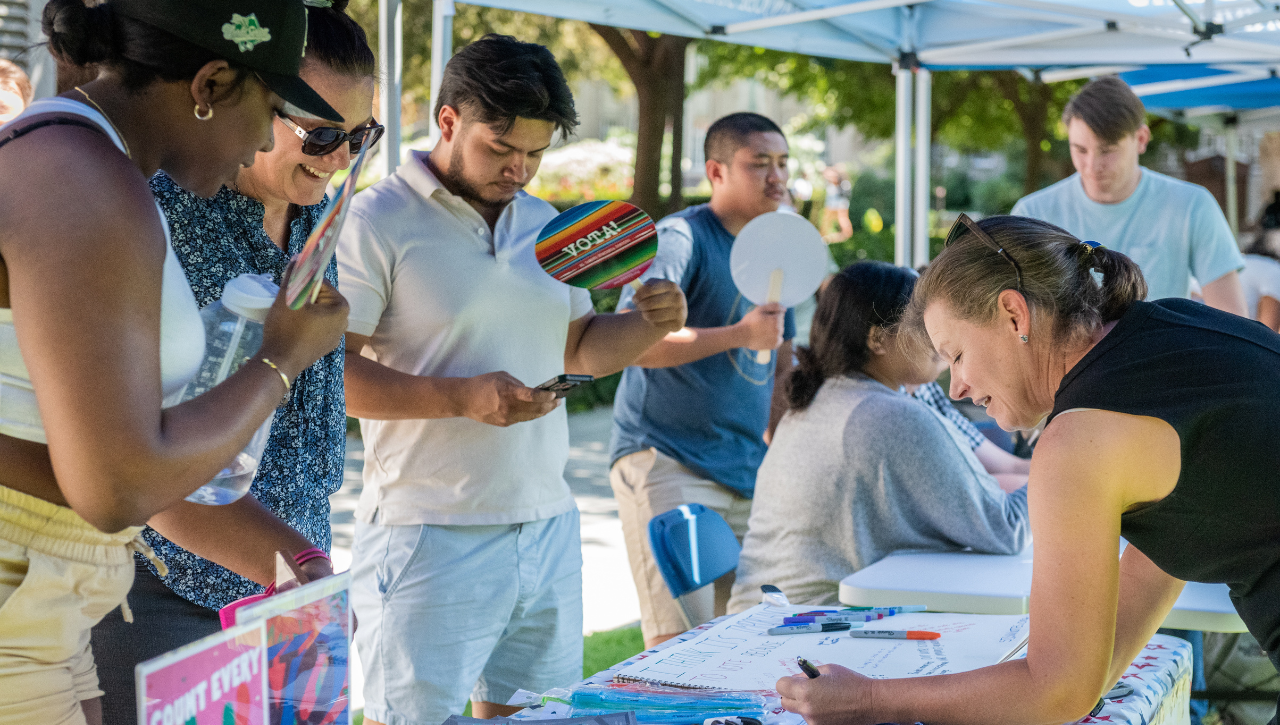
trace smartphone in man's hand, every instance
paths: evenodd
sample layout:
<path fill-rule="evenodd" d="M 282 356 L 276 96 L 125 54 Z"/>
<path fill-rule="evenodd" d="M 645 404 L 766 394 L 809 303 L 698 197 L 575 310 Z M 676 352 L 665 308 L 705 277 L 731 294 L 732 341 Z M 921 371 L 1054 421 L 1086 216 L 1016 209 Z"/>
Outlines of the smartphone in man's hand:
<path fill-rule="evenodd" d="M 583 383 L 594 381 L 594 377 L 590 375 L 568 374 L 562 374 L 537 386 L 536 389 L 554 392 L 557 398 L 563 398 L 573 388 Z"/>

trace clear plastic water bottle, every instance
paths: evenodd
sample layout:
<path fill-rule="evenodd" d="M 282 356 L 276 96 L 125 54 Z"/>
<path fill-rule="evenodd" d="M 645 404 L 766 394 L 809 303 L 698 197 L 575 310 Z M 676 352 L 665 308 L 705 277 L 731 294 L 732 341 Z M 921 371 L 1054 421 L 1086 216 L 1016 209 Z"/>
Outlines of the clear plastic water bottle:
<path fill-rule="evenodd" d="M 220 299 L 200 310 L 206 332 L 206 356 L 197 374 L 180 390 L 167 397 L 163 403 L 167 408 L 202 394 L 223 381 L 257 353 L 263 341 L 263 323 L 279 289 L 270 276 L 242 274 L 226 284 Z M 266 445 L 274 415 L 259 427 L 248 444 L 231 463 L 209 482 L 187 497 L 188 501 L 209 505 L 223 505 L 236 501 L 248 491 L 256 473 L 262 453 Z"/>

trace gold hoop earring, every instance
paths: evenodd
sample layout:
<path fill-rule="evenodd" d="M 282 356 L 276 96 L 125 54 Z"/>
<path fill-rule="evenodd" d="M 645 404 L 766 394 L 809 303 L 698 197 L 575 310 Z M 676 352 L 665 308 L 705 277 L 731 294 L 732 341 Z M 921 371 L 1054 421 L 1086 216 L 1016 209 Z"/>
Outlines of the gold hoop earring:
<path fill-rule="evenodd" d="M 193 111 L 196 118 L 201 121 L 207 121 L 213 119 L 214 111 L 211 105 L 208 109 L 207 115 L 202 115 L 201 113 L 199 104 L 196 104 Z"/>

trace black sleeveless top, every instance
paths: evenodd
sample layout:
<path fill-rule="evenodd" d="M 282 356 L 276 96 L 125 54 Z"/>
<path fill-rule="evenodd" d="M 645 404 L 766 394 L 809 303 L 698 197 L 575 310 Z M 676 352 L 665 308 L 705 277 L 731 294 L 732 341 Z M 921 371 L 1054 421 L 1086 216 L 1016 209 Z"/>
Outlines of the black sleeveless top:
<path fill-rule="evenodd" d="M 1238 613 L 1265 650 L 1274 654 L 1280 647 L 1280 336 L 1260 324 L 1183 298 L 1135 303 L 1113 328 L 1062 380 L 1049 421 L 1067 409 L 1092 408 L 1162 419 L 1176 430 L 1181 444 L 1181 473 L 1173 491 L 1162 500 L 1122 515 L 1121 534 L 1167 573 L 1182 580 L 1228 584 Z"/>

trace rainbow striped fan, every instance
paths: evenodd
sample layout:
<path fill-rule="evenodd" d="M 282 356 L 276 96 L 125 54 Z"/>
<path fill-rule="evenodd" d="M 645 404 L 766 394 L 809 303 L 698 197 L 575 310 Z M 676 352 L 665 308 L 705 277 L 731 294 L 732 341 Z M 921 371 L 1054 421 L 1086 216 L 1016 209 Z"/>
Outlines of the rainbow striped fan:
<path fill-rule="evenodd" d="M 536 244 L 536 253 L 540 266 L 554 278 L 573 286 L 590 289 L 611 289 L 637 280 L 652 263 L 657 251 L 657 235 L 654 223 L 646 213 L 631 204 L 619 201 L 595 201 L 578 205 L 559 215 L 542 228 Z"/>

